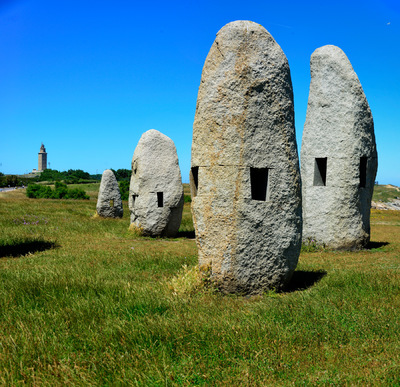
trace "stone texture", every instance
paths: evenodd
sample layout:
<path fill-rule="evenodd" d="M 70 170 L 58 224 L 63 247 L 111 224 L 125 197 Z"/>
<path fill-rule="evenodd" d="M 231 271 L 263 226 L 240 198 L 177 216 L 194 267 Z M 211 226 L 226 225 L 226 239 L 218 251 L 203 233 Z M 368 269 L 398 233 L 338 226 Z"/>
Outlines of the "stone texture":
<path fill-rule="evenodd" d="M 368 243 L 370 234 L 370 207 L 377 167 L 377 155 L 372 114 L 358 78 L 344 52 L 338 47 L 328 45 L 318 49 L 311 55 L 311 81 L 306 120 L 303 133 L 301 155 L 302 190 L 303 200 L 303 238 L 306 242 L 310 238 L 333 249 L 353 249 L 362 247 Z M 321 181 L 315 159 L 326 159 L 326 173 L 325 186 Z"/>
<path fill-rule="evenodd" d="M 212 281 L 224 292 L 255 294 L 271 288 L 281 289 L 290 279 L 298 261 L 301 242 L 301 191 L 299 166 L 294 125 L 293 92 L 288 62 L 282 50 L 269 33 L 261 25 L 248 21 L 237 21 L 228 24 L 219 31 L 206 59 L 199 88 L 193 133 L 191 169 L 192 211 L 196 233 L 200 270 L 210 272 Z M 253 189 L 261 191 L 252 193 Z"/>
<path fill-rule="evenodd" d="M 142 135 L 132 157 L 132 175 L 130 185 L 129 206 L 131 214 L 131 224 L 135 227 L 139 228 L 142 234 L 152 236 L 173 236 L 177 233 L 181 223 L 184 200 L 181 176 L 176 149 L 173 140 L 156 130 L 152 129 Z"/>
<path fill-rule="evenodd" d="M 101 181 L 100 186 L 97 204 L 97 214 L 102 217 L 119 218 L 123 217 L 123 207 L 119 188 L 118 183 L 114 174 L 112 170 L 104 170 Z"/>

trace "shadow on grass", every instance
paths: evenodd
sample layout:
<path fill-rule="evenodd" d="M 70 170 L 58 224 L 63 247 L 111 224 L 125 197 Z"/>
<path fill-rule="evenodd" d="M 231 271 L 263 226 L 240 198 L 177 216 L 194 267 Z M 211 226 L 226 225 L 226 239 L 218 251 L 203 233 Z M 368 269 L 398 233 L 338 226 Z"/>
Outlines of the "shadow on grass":
<path fill-rule="evenodd" d="M 297 291 L 304 290 L 308 289 L 313 286 L 321 280 L 327 273 L 327 272 L 323 270 L 315 271 L 304 271 L 300 270 L 294 272 L 292 278 L 290 282 L 283 291 L 283 293 L 289 293 Z"/>
<path fill-rule="evenodd" d="M 38 252 L 43 251 L 54 248 L 59 247 L 55 242 L 47 241 L 40 239 L 29 239 L 25 240 L 21 240 L 13 241 L 6 243 L 2 244 L 0 243 L 0 258 L 7 257 L 17 257 Z"/>
<path fill-rule="evenodd" d="M 181 238 L 194 239 L 195 237 L 195 231 L 178 231 L 176 238 Z"/>
<path fill-rule="evenodd" d="M 370 241 L 365 248 L 367 250 L 378 249 L 385 246 L 389 245 L 389 242 L 380 242 Z"/>

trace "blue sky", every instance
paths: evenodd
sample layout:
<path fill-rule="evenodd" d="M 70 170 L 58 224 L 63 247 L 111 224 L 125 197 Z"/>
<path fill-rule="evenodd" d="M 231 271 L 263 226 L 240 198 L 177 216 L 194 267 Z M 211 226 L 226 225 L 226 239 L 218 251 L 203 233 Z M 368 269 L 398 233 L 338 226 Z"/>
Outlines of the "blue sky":
<path fill-rule="evenodd" d="M 283 49 L 290 63 L 295 101 L 296 133 L 299 148 L 305 120 L 310 78 L 309 71 L 310 56 L 316 48 L 328 44 L 338 45 L 349 58 L 362 84 L 374 117 L 379 163 L 377 179 L 379 183 L 400 185 L 400 2 L 396 0 L 330 1 L 235 1 L 159 1 L 145 2 L 114 0 L 0 0 L 0 172 L 22 174 L 37 167 L 37 156 L 41 143 L 45 143 L 51 168 L 61 170 L 82 169 L 91 173 L 101 173 L 108 168 L 129 168 L 134 150 L 142 133 L 150 129 L 157 129 L 171 138 L 177 147 L 183 181 L 188 182 L 192 132 L 198 88 L 204 61 L 219 29 L 233 20 L 252 20 L 264 26 Z"/>

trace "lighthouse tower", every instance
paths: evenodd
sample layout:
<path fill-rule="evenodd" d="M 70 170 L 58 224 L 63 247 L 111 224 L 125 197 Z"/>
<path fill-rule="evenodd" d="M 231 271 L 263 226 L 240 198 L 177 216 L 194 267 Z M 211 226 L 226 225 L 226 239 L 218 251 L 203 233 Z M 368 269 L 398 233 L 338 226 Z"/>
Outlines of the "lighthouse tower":
<path fill-rule="evenodd" d="M 40 150 L 38 154 L 38 171 L 42 171 L 46 169 L 47 169 L 47 153 L 43 143 L 42 142 Z"/>

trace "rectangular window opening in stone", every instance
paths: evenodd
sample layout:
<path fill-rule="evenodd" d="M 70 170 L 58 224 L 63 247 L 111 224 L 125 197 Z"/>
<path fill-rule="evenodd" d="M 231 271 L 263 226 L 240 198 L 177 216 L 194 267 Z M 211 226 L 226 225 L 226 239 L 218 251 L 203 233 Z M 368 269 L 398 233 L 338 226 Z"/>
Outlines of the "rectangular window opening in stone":
<path fill-rule="evenodd" d="M 109 204 L 111 208 L 114 208 L 114 200 L 112 199 L 110 199 Z"/>
<path fill-rule="evenodd" d="M 135 201 L 138 195 L 134 195 L 136 194 L 132 195 L 132 206 L 136 205 L 135 204 Z"/>
<path fill-rule="evenodd" d="M 157 192 L 157 197 L 158 207 L 162 207 L 164 206 L 163 199 L 163 192 Z"/>
<path fill-rule="evenodd" d="M 266 201 L 267 197 L 268 179 L 268 168 L 254 168 L 250 167 L 250 174 L 251 192 L 251 196 L 253 200 Z"/>
<path fill-rule="evenodd" d="M 367 173 L 367 157 L 360 157 L 360 163 L 359 167 L 360 171 L 360 188 L 364 188 L 366 187 Z"/>
<path fill-rule="evenodd" d="M 192 191 L 195 197 L 197 195 L 198 185 L 198 171 L 199 167 L 198 166 L 196 167 L 192 167 L 191 170 L 192 180 L 191 178 L 192 187 Z"/>
<path fill-rule="evenodd" d="M 315 158 L 314 178 L 314 182 L 313 185 L 316 186 L 326 186 L 327 163 L 327 159 L 326 157 L 324 158 Z"/>

